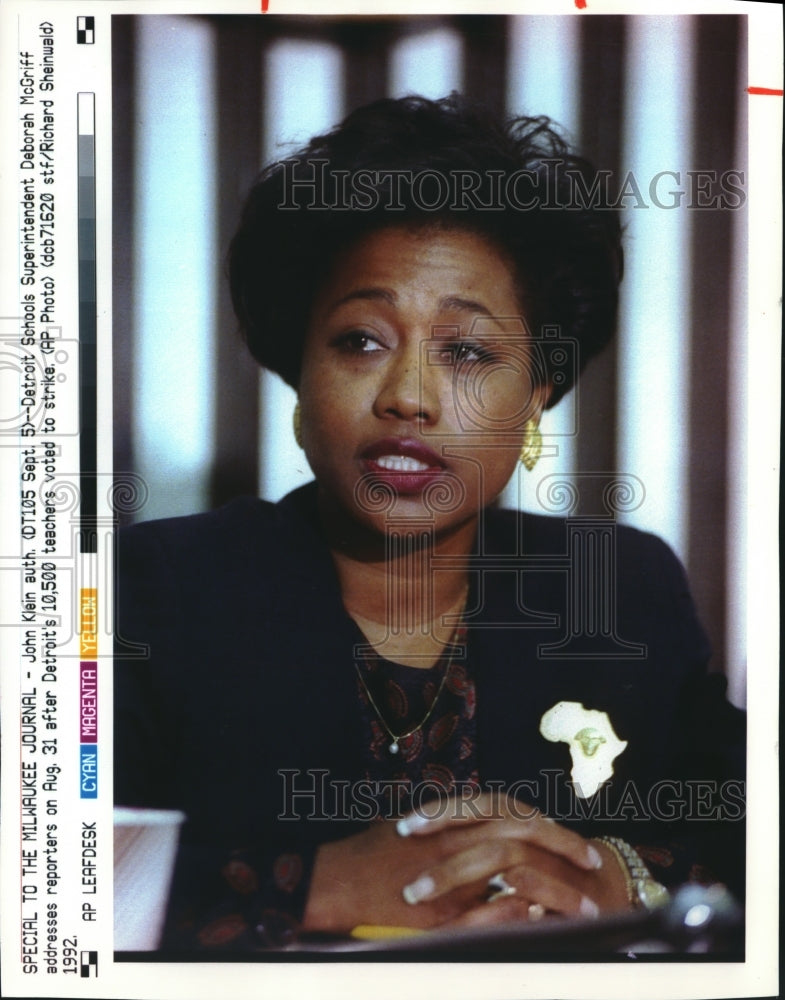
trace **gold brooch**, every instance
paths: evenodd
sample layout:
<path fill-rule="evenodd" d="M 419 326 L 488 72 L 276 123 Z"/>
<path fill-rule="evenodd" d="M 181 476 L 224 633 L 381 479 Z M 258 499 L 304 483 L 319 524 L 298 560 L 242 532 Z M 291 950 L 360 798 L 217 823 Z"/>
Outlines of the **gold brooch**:
<path fill-rule="evenodd" d="M 571 775 L 577 796 L 587 798 L 614 774 L 613 761 L 627 746 L 627 742 L 619 740 L 606 713 L 598 710 L 586 710 L 582 703 L 561 701 L 543 715 L 540 724 L 540 734 L 551 742 L 566 742 L 569 746 L 572 762 Z"/>

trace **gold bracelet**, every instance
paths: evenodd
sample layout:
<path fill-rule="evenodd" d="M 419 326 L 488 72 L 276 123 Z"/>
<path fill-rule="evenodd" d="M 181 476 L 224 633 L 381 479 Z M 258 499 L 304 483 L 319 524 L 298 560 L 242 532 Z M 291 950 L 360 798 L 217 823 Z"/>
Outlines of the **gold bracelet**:
<path fill-rule="evenodd" d="M 649 870 L 639 855 L 630 844 L 618 837 L 603 836 L 594 839 L 608 848 L 616 859 L 624 875 L 628 901 L 632 907 L 652 910 L 664 905 L 670 900 L 667 888 L 653 878 Z"/>
<path fill-rule="evenodd" d="M 636 905 L 637 898 L 629 869 L 622 854 L 612 841 L 611 838 L 603 837 L 598 838 L 594 838 L 597 842 L 605 845 L 613 855 L 619 866 L 624 878 L 628 903 L 632 906 Z"/>

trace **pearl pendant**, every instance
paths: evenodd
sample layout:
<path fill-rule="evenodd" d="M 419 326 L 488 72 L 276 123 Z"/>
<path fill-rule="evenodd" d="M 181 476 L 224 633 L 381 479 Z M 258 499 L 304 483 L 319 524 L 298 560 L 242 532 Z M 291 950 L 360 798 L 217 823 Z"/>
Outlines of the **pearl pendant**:
<path fill-rule="evenodd" d="M 397 754 L 399 751 L 399 745 L 396 739 L 390 746 L 388 751 L 392 754 Z"/>

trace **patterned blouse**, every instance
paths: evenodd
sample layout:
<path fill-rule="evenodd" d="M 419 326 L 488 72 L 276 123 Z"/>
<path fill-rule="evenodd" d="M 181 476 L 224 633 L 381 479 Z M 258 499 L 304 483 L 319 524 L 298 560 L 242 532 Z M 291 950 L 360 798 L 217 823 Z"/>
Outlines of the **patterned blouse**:
<path fill-rule="evenodd" d="M 479 787 L 477 763 L 475 718 L 476 690 L 468 665 L 452 656 L 456 649 L 464 648 L 466 629 L 461 626 L 453 636 L 454 646 L 449 645 L 438 662 L 430 668 L 404 666 L 384 659 L 372 651 L 356 663 L 366 756 L 365 779 L 376 792 L 377 819 L 396 818 L 433 799 L 460 794 L 462 788 Z"/>

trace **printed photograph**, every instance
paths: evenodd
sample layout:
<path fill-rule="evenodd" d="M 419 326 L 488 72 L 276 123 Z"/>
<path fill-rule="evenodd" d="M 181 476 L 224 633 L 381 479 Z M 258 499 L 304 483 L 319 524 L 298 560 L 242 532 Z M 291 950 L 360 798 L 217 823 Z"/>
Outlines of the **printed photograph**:
<path fill-rule="evenodd" d="M 747 599 L 755 578 L 747 565 L 748 309 L 747 17 L 739 15 L 190 15 L 112 14 L 113 386 L 116 608 L 114 686 L 115 949 L 117 961 L 427 960 L 525 962 L 707 960 L 739 964 L 745 957 Z"/>

